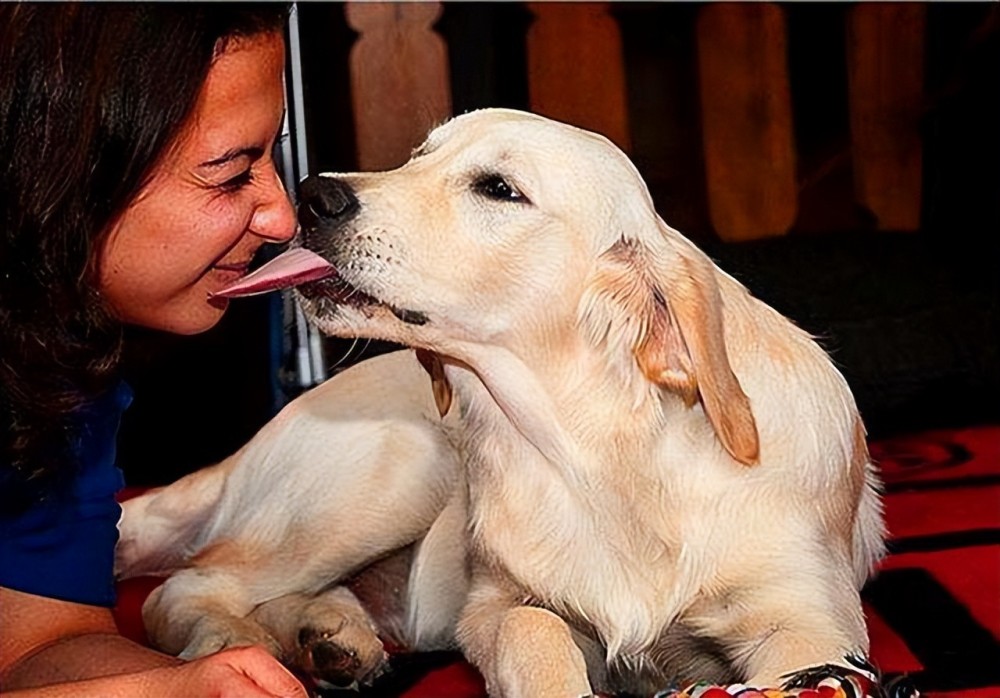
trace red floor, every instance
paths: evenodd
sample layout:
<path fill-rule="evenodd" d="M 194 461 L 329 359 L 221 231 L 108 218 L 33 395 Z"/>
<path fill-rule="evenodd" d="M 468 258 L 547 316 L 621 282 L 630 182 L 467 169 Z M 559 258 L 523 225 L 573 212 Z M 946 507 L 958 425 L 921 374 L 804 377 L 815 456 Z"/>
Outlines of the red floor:
<path fill-rule="evenodd" d="M 879 574 L 865 590 L 874 662 L 887 676 L 905 672 L 924 695 L 933 698 L 1000 698 L 1000 425 L 936 431 L 871 443 L 872 456 L 881 464 L 886 485 L 886 516 L 891 536 L 890 553 Z M 481 679 L 471 667 L 449 655 L 428 655 L 395 658 L 396 670 L 372 695 L 412 698 L 480 698 L 483 694 Z M 140 640 L 144 639 L 138 612 L 141 602 L 158 580 L 142 579 L 122 583 L 117 618 L 124 634 Z"/>

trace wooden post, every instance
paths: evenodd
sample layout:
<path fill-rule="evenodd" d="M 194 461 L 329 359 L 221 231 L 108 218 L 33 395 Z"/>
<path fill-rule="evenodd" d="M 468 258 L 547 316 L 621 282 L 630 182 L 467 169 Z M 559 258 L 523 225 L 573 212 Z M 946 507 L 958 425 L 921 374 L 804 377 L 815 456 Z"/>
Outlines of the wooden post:
<path fill-rule="evenodd" d="M 875 215 L 880 230 L 916 231 L 920 227 L 922 178 L 922 144 L 918 123 L 923 96 L 924 37 L 926 9 L 922 4 L 900 3 L 862 3 L 851 8 L 848 20 L 847 47 L 849 103 L 855 194 L 857 201 Z"/>
<path fill-rule="evenodd" d="M 790 91 L 787 66 L 785 20 L 781 8 L 772 3 L 722 3 L 703 6 L 697 21 L 697 42 L 709 215 L 717 234 L 727 242 L 786 234 L 794 222 L 797 212 L 796 169 Z"/>
<path fill-rule="evenodd" d="M 527 34 L 527 59 L 529 78 L 529 102 L 532 110 L 543 115 L 603 134 L 626 152 L 630 149 L 622 43 L 617 22 L 609 13 L 609 2 L 531 2 L 528 6 L 535 18 Z"/>
<path fill-rule="evenodd" d="M 440 2 L 349 2 L 344 6 L 347 21 L 360 35 L 350 53 L 350 70 L 359 166 L 365 170 L 383 170 L 402 165 L 408 158 L 413 148 L 421 143 L 430 129 L 451 116 L 450 82 L 446 47 L 441 37 L 433 31 L 433 25 L 440 16 L 442 10 Z"/>

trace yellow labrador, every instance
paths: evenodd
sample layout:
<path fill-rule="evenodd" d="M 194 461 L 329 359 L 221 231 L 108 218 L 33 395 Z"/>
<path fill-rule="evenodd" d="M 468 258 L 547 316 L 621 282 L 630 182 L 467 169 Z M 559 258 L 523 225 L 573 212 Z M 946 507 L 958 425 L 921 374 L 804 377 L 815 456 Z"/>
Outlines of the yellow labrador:
<path fill-rule="evenodd" d="M 393 172 L 319 176 L 302 183 L 300 267 L 282 272 L 325 276 L 300 287 L 310 318 L 327 334 L 387 339 L 433 353 L 434 400 L 412 354 L 362 365 L 307 395 L 211 476 L 198 474 L 165 491 L 188 489 L 199 507 L 170 496 L 157 516 L 155 494 L 126 509 L 122 569 L 182 568 L 146 608 L 154 632 L 201 651 L 263 634 L 285 656 L 296 653 L 294 628 L 310 626 L 305 612 L 286 613 L 278 597 L 308 597 L 414 540 L 404 639 L 427 647 L 454 637 L 497 697 L 579 696 L 598 690 L 651 690 L 673 680 L 738 680 L 772 686 L 786 673 L 868 651 L 859 589 L 882 551 L 883 528 L 876 476 L 866 451 L 863 427 L 846 383 L 816 342 L 739 285 L 657 215 L 641 178 L 624 154 L 597 135 L 520 111 L 484 110 L 457 117 L 433 131 L 407 164 Z M 163 546 L 173 535 L 186 542 L 183 552 L 167 557 Z M 274 615 L 296 619 L 275 630 Z"/>

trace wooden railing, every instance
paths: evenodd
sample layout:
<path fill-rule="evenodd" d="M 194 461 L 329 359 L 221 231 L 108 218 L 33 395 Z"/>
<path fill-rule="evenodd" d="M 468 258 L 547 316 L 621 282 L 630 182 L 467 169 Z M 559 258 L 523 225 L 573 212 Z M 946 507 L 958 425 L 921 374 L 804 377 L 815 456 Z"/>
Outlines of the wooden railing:
<path fill-rule="evenodd" d="M 695 27 L 704 166 L 709 217 L 717 236 L 726 241 L 785 235 L 791 230 L 798 212 L 799 188 L 788 65 L 786 8 L 774 3 L 720 3 L 701 6 Z M 849 8 L 846 47 L 850 132 L 855 202 L 869 211 L 879 229 L 914 230 L 920 226 L 921 144 L 917 124 L 922 101 L 925 7 L 921 4 L 861 3 Z M 433 27 L 442 10 L 441 3 L 348 2 L 345 6 L 347 21 L 359 35 L 349 57 L 359 166 L 379 170 L 401 164 L 430 127 L 452 115 L 447 47 Z M 531 110 L 605 134 L 628 153 L 632 147 L 626 93 L 626 69 L 620 32 L 608 2 L 584 3 L 526 3 L 533 17 L 526 39 L 529 102 Z"/>

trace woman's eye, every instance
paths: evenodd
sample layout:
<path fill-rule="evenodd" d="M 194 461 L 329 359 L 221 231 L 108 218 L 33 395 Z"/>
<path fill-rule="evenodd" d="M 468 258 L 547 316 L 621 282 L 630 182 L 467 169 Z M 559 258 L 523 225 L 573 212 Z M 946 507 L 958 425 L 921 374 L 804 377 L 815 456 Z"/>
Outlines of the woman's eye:
<path fill-rule="evenodd" d="M 482 195 L 493 200 L 517 202 L 526 202 L 527 200 L 525 196 L 502 177 L 499 175 L 486 175 L 476 180 L 473 185 L 473 190 Z"/>
<path fill-rule="evenodd" d="M 239 174 L 225 181 L 218 185 L 219 188 L 225 191 L 231 192 L 240 190 L 253 182 L 253 174 L 252 170 L 248 168 Z"/>

